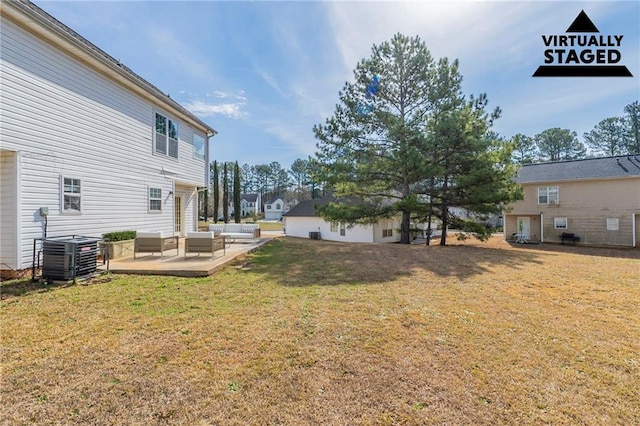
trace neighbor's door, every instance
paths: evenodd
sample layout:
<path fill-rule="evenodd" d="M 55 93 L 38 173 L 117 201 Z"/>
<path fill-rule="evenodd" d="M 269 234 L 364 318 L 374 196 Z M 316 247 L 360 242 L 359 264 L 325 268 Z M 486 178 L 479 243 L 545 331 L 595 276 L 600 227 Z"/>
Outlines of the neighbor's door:
<path fill-rule="evenodd" d="M 179 235 L 183 235 L 183 217 L 182 196 L 174 196 L 174 232 Z"/>
<path fill-rule="evenodd" d="M 530 237 L 530 218 L 528 217 L 517 217 L 517 232 L 523 237 L 527 239 L 531 238 Z"/>

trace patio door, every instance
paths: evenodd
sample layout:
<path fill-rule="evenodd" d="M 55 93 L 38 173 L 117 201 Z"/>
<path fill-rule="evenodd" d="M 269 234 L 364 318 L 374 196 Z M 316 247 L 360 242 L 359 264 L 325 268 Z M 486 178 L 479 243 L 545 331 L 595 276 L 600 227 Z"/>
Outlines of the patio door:
<path fill-rule="evenodd" d="M 530 217 L 517 217 L 517 232 L 523 237 L 527 239 L 531 238 L 530 237 Z"/>
<path fill-rule="evenodd" d="M 179 235 L 183 235 L 183 205 L 182 207 L 183 201 L 182 196 L 174 196 L 174 233 Z"/>

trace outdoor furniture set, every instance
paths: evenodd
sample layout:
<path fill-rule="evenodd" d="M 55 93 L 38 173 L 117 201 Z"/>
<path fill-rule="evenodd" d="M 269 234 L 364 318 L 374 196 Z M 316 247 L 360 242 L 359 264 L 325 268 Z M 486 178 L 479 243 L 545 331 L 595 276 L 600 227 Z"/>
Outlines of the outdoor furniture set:
<path fill-rule="evenodd" d="M 186 260 L 188 253 L 210 253 L 213 259 L 216 250 L 223 249 L 223 255 L 226 254 L 226 245 L 229 240 L 246 239 L 255 239 L 260 237 L 260 230 L 259 225 L 243 224 L 223 224 L 221 225 L 209 225 L 209 231 L 199 232 L 188 232 L 184 240 L 184 256 Z M 167 235 L 161 231 L 146 231 L 142 232 L 137 232 L 134 244 L 134 260 L 137 253 L 160 253 L 160 257 L 163 257 L 165 251 L 175 249 L 179 256 L 179 241 L 182 236 L 172 235 Z"/>

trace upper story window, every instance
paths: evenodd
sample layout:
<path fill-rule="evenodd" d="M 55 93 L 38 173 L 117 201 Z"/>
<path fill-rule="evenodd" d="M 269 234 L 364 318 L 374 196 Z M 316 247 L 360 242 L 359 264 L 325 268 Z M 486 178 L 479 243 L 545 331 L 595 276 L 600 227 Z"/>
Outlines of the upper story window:
<path fill-rule="evenodd" d="M 81 180 L 75 178 L 63 177 L 62 206 L 62 212 L 67 213 L 81 213 Z"/>
<path fill-rule="evenodd" d="M 193 133 L 193 157 L 197 159 L 204 160 L 205 158 L 205 139 L 201 136 L 197 134 Z"/>
<path fill-rule="evenodd" d="M 281 210 L 281 204 L 279 203 L 277 203 L 275 207 L 276 210 Z"/>
<path fill-rule="evenodd" d="M 559 200 L 558 186 L 551 186 L 547 187 L 538 187 L 538 204 L 558 204 Z"/>
<path fill-rule="evenodd" d="M 178 159 L 178 124 L 164 116 L 156 112 L 155 117 L 154 152 L 172 157 Z"/>

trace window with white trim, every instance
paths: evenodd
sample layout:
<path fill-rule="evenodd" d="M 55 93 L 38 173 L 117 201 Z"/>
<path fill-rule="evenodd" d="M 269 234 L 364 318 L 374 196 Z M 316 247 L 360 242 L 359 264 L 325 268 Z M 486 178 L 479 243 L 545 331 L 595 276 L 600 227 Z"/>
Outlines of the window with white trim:
<path fill-rule="evenodd" d="M 333 232 L 337 233 L 338 231 L 338 226 L 339 226 L 338 222 L 330 222 L 330 232 Z"/>
<path fill-rule="evenodd" d="M 607 218 L 606 221 L 607 230 L 610 231 L 618 231 L 619 229 L 619 219 L 617 218 Z"/>
<path fill-rule="evenodd" d="M 81 200 L 82 196 L 81 189 L 81 180 L 76 178 L 62 177 L 62 213 L 81 213 Z"/>
<path fill-rule="evenodd" d="M 346 234 L 346 225 L 344 223 L 340 223 L 340 236 L 345 236 Z"/>
<path fill-rule="evenodd" d="M 393 222 L 391 221 L 384 221 L 383 224 L 382 237 L 384 238 L 393 236 Z"/>
<path fill-rule="evenodd" d="M 559 198 L 558 186 L 551 186 L 547 187 L 538 187 L 538 204 L 558 204 Z"/>
<path fill-rule="evenodd" d="M 149 187 L 149 212 L 162 212 L 162 188 L 153 188 Z"/>
<path fill-rule="evenodd" d="M 155 117 L 154 148 L 154 153 L 166 155 L 178 159 L 178 124 L 164 116 L 156 112 Z"/>
<path fill-rule="evenodd" d="M 204 160 L 205 158 L 205 138 L 199 135 L 194 133 L 193 136 L 193 157 L 197 159 Z"/>
<path fill-rule="evenodd" d="M 554 228 L 557 229 L 567 229 L 568 227 L 568 219 L 565 217 L 555 217 L 554 220 Z"/>

